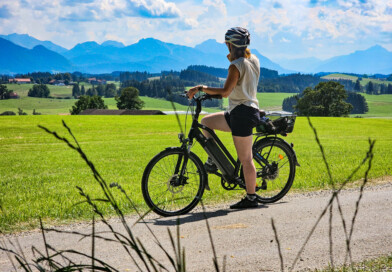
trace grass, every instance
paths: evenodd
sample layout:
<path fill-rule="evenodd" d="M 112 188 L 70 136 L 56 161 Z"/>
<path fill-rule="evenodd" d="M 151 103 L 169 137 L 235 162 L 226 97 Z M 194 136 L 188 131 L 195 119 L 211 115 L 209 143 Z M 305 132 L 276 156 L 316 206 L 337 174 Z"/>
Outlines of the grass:
<path fill-rule="evenodd" d="M 336 268 L 328 268 L 320 270 L 315 270 L 315 272 L 364 272 L 375 271 L 373 272 L 380 271 L 392 271 L 392 254 L 388 256 L 383 256 L 378 258 L 372 259 L 357 263 L 354 264 L 353 267 L 349 266 L 344 266 Z"/>
<path fill-rule="evenodd" d="M 366 117 L 392 117 L 392 95 L 374 95 L 362 94 L 365 98 L 368 104 L 369 109 L 368 113 L 359 115 L 357 116 Z M 353 115 L 356 116 L 358 115 Z"/>
<path fill-rule="evenodd" d="M 74 186 L 79 186 L 94 197 L 100 197 L 101 192 L 81 158 L 63 144 L 38 128 L 39 124 L 57 132 L 61 135 L 68 135 L 61 124 L 62 118 L 70 126 L 85 152 L 95 165 L 107 182 L 117 182 L 128 192 L 139 207 L 146 209 L 141 193 L 140 184 L 144 168 L 152 157 L 165 148 L 171 146 L 179 146 L 177 135 L 179 131 L 175 116 L 24 116 L 2 117 L 0 124 L 0 201 L 3 209 L 0 213 L 0 232 L 10 232 L 37 227 L 39 216 L 48 224 L 64 223 L 92 218 L 90 210 L 86 205 L 74 205 L 83 199 L 78 194 Z M 337 182 L 341 182 L 354 167 L 359 164 L 368 148 L 368 138 L 376 139 L 375 156 L 371 175 L 372 179 L 388 175 L 392 172 L 392 137 L 392 119 L 312 118 L 324 146 L 331 169 Z M 312 190 L 328 187 L 328 179 L 320 153 L 312 132 L 307 123 L 306 118 L 298 118 L 293 134 L 284 139 L 294 143 L 300 165 L 298 169 L 292 190 Z M 243 191 L 228 192 L 221 188 L 219 179 L 211 176 L 210 182 L 211 192 L 206 191 L 203 199 L 206 204 L 229 201 Z M 218 133 L 232 152 L 234 148 L 230 134 Z M 192 150 L 204 161 L 208 157 L 197 143 Z M 119 195 L 121 209 L 129 213 L 132 207 Z M 359 179 L 364 172 L 359 172 L 352 180 Z M 112 210 L 106 206 L 105 213 L 112 214 Z"/>
<path fill-rule="evenodd" d="M 336 73 L 334 74 L 330 74 L 322 77 L 320 78 L 326 79 L 337 78 L 350 80 L 354 82 L 358 79 L 358 77 L 350 75 Z M 362 79 L 360 82 L 362 86 L 366 86 L 371 80 L 373 83 L 380 84 L 384 84 L 389 85 L 387 84 L 392 84 L 392 81 L 382 81 L 378 79 L 366 78 L 362 78 Z"/>

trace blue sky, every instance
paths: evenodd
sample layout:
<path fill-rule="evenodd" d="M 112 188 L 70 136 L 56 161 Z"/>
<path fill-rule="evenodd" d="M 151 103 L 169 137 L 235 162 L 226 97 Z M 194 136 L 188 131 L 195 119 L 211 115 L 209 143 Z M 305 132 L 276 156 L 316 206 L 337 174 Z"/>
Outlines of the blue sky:
<path fill-rule="evenodd" d="M 392 52 L 392 0 L 267 0 L 263 1 L 249 0 L 12 0 L 0 0 L 0 34 L 9 34 L 13 33 L 28 34 L 40 40 L 48 40 L 70 49 L 78 43 L 89 41 L 103 42 L 107 40 L 121 41 L 126 45 L 132 44 L 143 38 L 152 37 L 168 42 L 190 46 L 194 46 L 208 39 L 215 39 L 222 42 L 226 30 L 233 26 L 243 26 L 251 31 L 251 48 L 255 48 L 262 54 L 274 60 L 289 58 L 315 57 L 323 59 L 366 49 L 377 43 Z"/>

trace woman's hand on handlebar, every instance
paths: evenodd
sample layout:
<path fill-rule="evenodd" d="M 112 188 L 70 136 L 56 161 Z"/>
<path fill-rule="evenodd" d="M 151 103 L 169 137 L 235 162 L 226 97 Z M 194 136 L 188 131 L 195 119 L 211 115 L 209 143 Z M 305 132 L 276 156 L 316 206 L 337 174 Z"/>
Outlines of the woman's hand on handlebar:
<path fill-rule="evenodd" d="M 186 94 L 189 99 L 193 99 L 194 96 L 197 92 L 202 91 L 203 87 L 202 85 L 198 85 L 198 86 L 193 87 L 188 90 L 187 94 Z"/>

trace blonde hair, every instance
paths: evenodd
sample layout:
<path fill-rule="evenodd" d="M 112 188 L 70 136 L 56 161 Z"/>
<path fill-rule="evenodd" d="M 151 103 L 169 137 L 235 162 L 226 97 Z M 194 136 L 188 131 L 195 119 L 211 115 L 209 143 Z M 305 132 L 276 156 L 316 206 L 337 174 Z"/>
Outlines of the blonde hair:
<path fill-rule="evenodd" d="M 249 48 L 246 48 L 245 52 L 244 57 L 248 59 L 251 57 L 251 52 Z"/>

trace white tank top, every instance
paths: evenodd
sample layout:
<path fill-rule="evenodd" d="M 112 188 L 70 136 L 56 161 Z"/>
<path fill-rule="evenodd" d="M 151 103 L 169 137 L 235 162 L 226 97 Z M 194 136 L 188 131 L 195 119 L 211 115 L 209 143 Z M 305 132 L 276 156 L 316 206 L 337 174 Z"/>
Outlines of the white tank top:
<path fill-rule="evenodd" d="M 228 109 L 228 113 L 232 110 L 237 106 L 242 104 L 259 109 L 259 104 L 256 96 L 257 92 L 257 87 L 259 79 L 260 73 L 260 64 L 258 58 L 254 55 L 252 53 L 249 59 L 242 57 L 231 62 L 231 65 L 235 65 L 238 70 L 239 70 L 240 76 L 236 86 L 228 97 L 229 104 Z"/>

